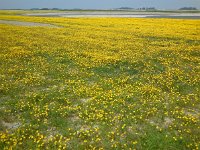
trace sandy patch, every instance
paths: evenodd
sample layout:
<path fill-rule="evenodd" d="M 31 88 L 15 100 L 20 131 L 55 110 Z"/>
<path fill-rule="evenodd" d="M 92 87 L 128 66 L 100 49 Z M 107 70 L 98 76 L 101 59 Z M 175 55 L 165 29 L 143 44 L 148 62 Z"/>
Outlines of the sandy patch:
<path fill-rule="evenodd" d="M 17 122 L 10 123 L 2 121 L 3 126 L 7 128 L 8 129 L 15 129 L 20 127 L 21 125 L 21 123 Z"/>
<path fill-rule="evenodd" d="M 14 21 L 2 20 L 0 20 L 0 24 L 8 24 L 21 26 L 36 27 L 44 27 L 57 28 L 61 28 L 59 26 L 48 24 L 41 23 L 29 22 Z"/>

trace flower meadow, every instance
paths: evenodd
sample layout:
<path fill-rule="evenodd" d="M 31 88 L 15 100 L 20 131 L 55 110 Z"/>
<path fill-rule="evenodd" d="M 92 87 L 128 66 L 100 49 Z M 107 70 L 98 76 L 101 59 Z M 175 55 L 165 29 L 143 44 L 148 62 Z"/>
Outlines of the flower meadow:
<path fill-rule="evenodd" d="M 0 149 L 52 149 L 59 150 L 63 149 L 92 150 L 123 149 L 127 150 L 144 149 L 163 149 L 168 150 L 183 149 L 200 150 L 200 47 L 200 20 L 166 19 L 105 18 L 77 18 L 33 17 L 10 14 L 5 11 L 1 11 L 0 20 L 9 20 L 44 23 L 58 26 L 58 28 L 44 27 L 33 27 L 4 24 L 0 24 Z"/>

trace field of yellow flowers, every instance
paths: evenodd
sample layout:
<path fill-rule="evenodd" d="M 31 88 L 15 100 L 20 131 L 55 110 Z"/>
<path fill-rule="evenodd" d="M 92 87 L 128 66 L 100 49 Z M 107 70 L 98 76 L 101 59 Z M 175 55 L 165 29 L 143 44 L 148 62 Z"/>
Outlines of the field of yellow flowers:
<path fill-rule="evenodd" d="M 200 48 L 200 20 L 150 19 L 106 18 L 64 18 L 30 17 L 0 12 L 0 20 L 11 20 L 46 23 L 59 26 L 59 28 L 21 26 L 5 24 L 0 24 L 0 149 L 53 149 L 57 150 L 66 149 L 88 150 L 93 149 L 127 149 L 131 150 L 138 149 L 163 149 L 168 150 L 183 149 L 200 149 Z"/>

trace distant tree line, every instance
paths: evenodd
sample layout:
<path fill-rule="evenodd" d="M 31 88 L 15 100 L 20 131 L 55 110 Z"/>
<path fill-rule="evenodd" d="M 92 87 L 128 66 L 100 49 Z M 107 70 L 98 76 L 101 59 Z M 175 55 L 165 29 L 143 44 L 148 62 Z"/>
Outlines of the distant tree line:
<path fill-rule="evenodd" d="M 143 7 L 141 8 L 136 9 L 138 10 L 156 10 L 156 8 L 154 7 Z"/>
<path fill-rule="evenodd" d="M 178 10 L 197 10 L 197 8 L 195 7 L 183 7 Z"/>
<path fill-rule="evenodd" d="M 62 9 L 56 8 L 33 8 L 30 10 L 60 10 Z"/>
<path fill-rule="evenodd" d="M 125 7 L 121 7 L 119 8 L 115 8 L 118 10 L 138 10 L 147 11 L 151 11 L 158 10 L 154 7 L 143 7 L 139 8 L 135 9 L 137 8 Z M 33 8 L 30 10 L 83 10 L 78 8 L 71 9 L 67 9 L 53 8 Z M 183 7 L 178 10 L 199 10 L 195 7 Z"/>
<path fill-rule="evenodd" d="M 145 7 L 134 9 L 136 8 L 126 7 L 121 7 L 116 9 L 129 10 L 133 9 L 136 10 L 156 10 L 156 8 L 154 7 Z"/>
<path fill-rule="evenodd" d="M 119 8 L 116 9 L 133 9 L 135 8 L 127 7 L 121 7 Z"/>

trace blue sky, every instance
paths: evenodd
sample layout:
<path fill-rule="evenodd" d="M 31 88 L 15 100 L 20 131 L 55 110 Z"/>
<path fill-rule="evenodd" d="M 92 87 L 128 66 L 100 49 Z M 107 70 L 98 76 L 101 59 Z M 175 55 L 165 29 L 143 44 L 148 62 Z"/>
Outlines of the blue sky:
<path fill-rule="evenodd" d="M 144 7 L 155 7 L 161 9 L 175 9 L 186 6 L 190 6 L 200 8 L 200 0 L 0 0 L 0 9 L 14 9 L 21 8 L 19 9 L 39 8 L 63 8 L 70 9 L 74 8 L 91 9 L 106 9 L 122 7 L 131 7 L 135 8 Z"/>

